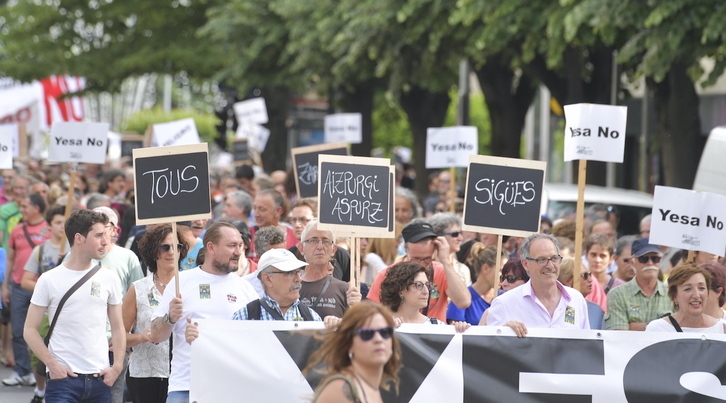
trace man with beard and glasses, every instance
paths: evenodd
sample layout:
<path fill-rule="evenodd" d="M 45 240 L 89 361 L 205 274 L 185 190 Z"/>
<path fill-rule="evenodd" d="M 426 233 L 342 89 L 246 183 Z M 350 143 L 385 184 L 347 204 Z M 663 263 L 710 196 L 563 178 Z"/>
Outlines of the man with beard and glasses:
<path fill-rule="evenodd" d="M 151 326 L 151 341 L 156 343 L 166 340 L 173 334 L 173 356 L 169 381 L 167 403 L 189 403 L 191 345 L 185 340 L 185 331 L 187 324 L 196 319 L 230 319 L 235 312 L 246 306 L 249 302 L 258 299 L 258 295 L 247 281 L 232 272 L 238 270 L 238 263 L 242 255 L 243 241 L 237 228 L 228 222 L 216 222 L 208 228 L 203 239 L 206 253 L 204 263 L 199 267 L 179 273 L 180 288 L 177 292 L 174 281 L 170 283 L 156 309 Z"/>
<path fill-rule="evenodd" d="M 631 281 L 612 290 L 608 295 L 608 310 L 605 317 L 605 325 L 607 330 L 631 330 L 644 331 L 647 323 L 672 312 L 673 306 L 667 293 L 668 289 L 664 283 L 658 280 L 659 266 L 664 254 L 658 245 L 649 244 L 649 238 L 641 238 L 634 241 L 632 245 L 632 254 L 631 261 L 636 270 L 636 275 Z"/>

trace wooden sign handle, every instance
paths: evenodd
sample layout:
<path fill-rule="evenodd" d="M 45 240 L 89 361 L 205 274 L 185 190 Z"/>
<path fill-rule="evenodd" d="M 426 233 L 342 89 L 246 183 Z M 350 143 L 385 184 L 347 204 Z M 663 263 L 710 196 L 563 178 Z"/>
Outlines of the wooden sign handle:
<path fill-rule="evenodd" d="M 492 300 L 498 296 L 498 292 L 500 285 L 500 276 L 502 272 L 502 253 L 503 235 L 499 234 L 497 242 L 496 263 L 496 267 L 494 268 L 495 274 L 495 279 L 493 285 L 494 295 Z"/>
<path fill-rule="evenodd" d="M 449 212 L 456 212 L 456 200 L 457 196 L 456 191 L 456 167 L 449 167 L 450 175 L 450 191 L 449 189 L 450 197 L 450 201 Z"/>
<path fill-rule="evenodd" d="M 177 263 L 175 266 L 175 275 L 174 273 L 176 292 L 176 297 L 181 298 L 180 290 L 179 273 L 179 254 L 180 252 L 178 248 L 177 225 L 176 221 L 172 221 L 171 225 L 172 229 L 172 246 L 174 253 L 174 258 Z"/>
<path fill-rule="evenodd" d="M 71 163 L 71 172 L 70 181 L 68 189 L 67 198 L 64 215 L 67 221 L 72 211 L 72 208 L 74 204 L 74 198 L 75 184 L 77 173 L 77 163 Z M 65 231 L 64 231 L 61 238 L 60 253 L 62 256 L 65 252 L 66 242 L 67 241 Z"/>
<path fill-rule="evenodd" d="M 575 244 L 574 258 L 573 277 L 573 288 L 579 291 L 582 259 L 583 228 L 584 224 L 584 195 L 586 180 L 587 160 L 579 160 L 578 183 L 578 195 L 576 211 L 576 221 Z"/>

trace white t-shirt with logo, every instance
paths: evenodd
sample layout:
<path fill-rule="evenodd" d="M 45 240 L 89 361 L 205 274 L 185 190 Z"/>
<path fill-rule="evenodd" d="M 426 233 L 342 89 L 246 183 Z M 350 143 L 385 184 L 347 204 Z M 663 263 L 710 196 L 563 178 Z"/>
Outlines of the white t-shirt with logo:
<path fill-rule="evenodd" d="M 102 268 L 77 289 L 66 301 L 59 314 L 57 322 L 50 339 L 49 350 L 58 361 L 69 368 L 74 372 L 84 374 L 94 374 L 109 366 L 109 348 L 106 333 L 106 322 L 108 315 L 108 305 L 119 305 L 122 301 L 121 287 L 118 277 L 108 269 Z M 46 308 L 51 321 L 62 298 L 68 290 L 90 270 L 96 265 L 92 264 L 84 271 L 71 270 L 62 264 L 40 276 L 31 299 L 31 303 Z"/>
<path fill-rule="evenodd" d="M 252 301 L 258 299 L 258 295 L 248 282 L 234 273 L 223 275 L 210 274 L 198 267 L 193 269 L 180 272 L 179 277 L 183 308 L 183 316 L 175 324 L 173 328 L 173 357 L 168 391 L 188 391 L 190 387 L 191 345 L 185 340 L 185 332 L 187 324 L 186 318 L 197 319 L 231 319 L 234 313 Z M 173 280 L 164 292 L 161 300 L 154 313 L 154 318 L 161 317 L 168 313 L 170 301 L 176 296 L 175 284 Z"/>

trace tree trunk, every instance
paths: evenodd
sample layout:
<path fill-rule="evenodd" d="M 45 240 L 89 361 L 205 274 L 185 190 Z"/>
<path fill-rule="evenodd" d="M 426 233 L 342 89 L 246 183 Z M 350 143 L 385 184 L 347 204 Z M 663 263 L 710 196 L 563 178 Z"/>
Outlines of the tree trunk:
<path fill-rule="evenodd" d="M 649 88 L 653 88 L 654 94 L 654 106 L 656 117 L 656 138 L 660 147 L 664 170 L 664 185 L 691 190 L 698 166 L 700 156 L 706 140 L 701 135 L 701 129 L 699 113 L 699 98 L 693 82 L 687 74 L 687 65 L 682 63 L 673 64 L 671 69 L 662 82 L 658 83 L 649 80 Z"/>
<path fill-rule="evenodd" d="M 288 147 L 288 137 L 287 122 L 290 106 L 289 102 L 292 92 L 288 87 L 282 86 L 275 86 L 262 88 L 262 95 L 265 99 L 269 120 L 265 125 L 270 131 L 270 136 L 267 142 L 266 148 L 262 154 L 262 158 L 265 172 L 269 173 L 275 170 L 287 170 L 286 164 L 289 152 Z"/>
<path fill-rule="evenodd" d="M 442 127 L 451 98 L 447 92 L 431 92 L 418 86 L 400 95 L 400 104 L 406 114 L 413 136 L 413 149 L 414 167 L 416 172 L 415 191 L 420 195 L 428 194 L 428 175 L 432 170 L 427 170 L 425 166 L 426 146 L 426 135 L 428 127 Z"/>
<path fill-rule="evenodd" d="M 536 92 L 536 88 L 526 74 L 516 78 L 510 65 L 495 58 L 488 58 L 486 64 L 475 70 L 484 94 L 484 100 L 489 113 L 491 125 L 491 151 L 492 155 L 517 158 L 521 157 L 520 153 L 521 143 L 521 134 L 524 126 L 526 114 Z"/>
<path fill-rule="evenodd" d="M 362 83 L 351 89 L 340 89 L 341 94 L 340 105 L 345 112 L 357 113 L 361 113 L 362 117 L 362 142 L 358 144 L 352 144 L 351 149 L 352 156 L 370 156 L 373 145 L 372 126 L 372 119 L 374 104 L 375 84 L 371 82 Z"/>

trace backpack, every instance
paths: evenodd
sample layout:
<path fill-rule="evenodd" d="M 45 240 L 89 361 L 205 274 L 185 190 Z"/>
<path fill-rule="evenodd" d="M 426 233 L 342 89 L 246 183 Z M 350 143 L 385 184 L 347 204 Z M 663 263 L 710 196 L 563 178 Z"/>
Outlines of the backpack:
<path fill-rule="evenodd" d="M 251 302 L 246 306 L 247 308 L 248 320 L 261 320 L 262 318 L 261 314 L 262 304 L 261 299 L 258 299 Z M 309 308 L 306 304 L 301 302 L 297 305 L 301 315 L 305 321 L 313 321 L 313 318 Z M 267 311 L 277 320 L 284 320 L 279 314 L 279 313 L 270 309 Z"/>

